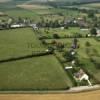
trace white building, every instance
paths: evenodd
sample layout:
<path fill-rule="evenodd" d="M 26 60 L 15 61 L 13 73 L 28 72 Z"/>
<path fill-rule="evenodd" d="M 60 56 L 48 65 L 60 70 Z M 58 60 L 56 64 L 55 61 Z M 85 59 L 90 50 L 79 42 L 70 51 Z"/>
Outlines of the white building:
<path fill-rule="evenodd" d="M 23 24 L 14 24 L 9 27 L 14 28 L 18 28 L 25 27 L 25 25 Z"/>

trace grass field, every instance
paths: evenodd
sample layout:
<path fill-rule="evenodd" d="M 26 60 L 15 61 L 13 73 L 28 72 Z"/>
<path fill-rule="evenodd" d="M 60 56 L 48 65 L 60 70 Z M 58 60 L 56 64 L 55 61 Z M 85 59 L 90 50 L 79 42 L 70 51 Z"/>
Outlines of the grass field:
<path fill-rule="evenodd" d="M 40 30 L 44 36 L 48 36 L 52 37 L 54 35 L 52 34 L 57 34 L 61 37 L 73 35 L 72 36 L 79 34 L 79 33 L 84 36 L 89 33 L 89 30 L 85 31 L 83 31 L 78 27 L 70 27 L 67 29 L 63 29 L 63 30 L 60 28 L 56 28 L 52 29 L 52 28 L 46 31 L 48 31 L 46 34 L 45 30 L 47 30 L 42 28 L 41 30 Z"/>
<path fill-rule="evenodd" d="M 71 86 L 71 82 L 60 65 L 59 63 L 54 56 L 50 55 L 50 56 L 39 57 L 28 59 L 12 62 L 11 62 L 0 64 L 0 90 L 48 90 L 53 89 L 51 90 L 60 89 L 64 89 L 68 87 L 66 86 Z"/>
<path fill-rule="evenodd" d="M 16 61 L 11 61 L 0 63 L 0 90 L 6 90 L 4 91 L 11 90 L 28 90 L 26 91 L 35 90 L 63 90 L 67 88 L 68 86 L 71 87 L 76 86 L 74 82 L 75 80 L 72 78 L 74 73 L 69 73 L 71 72 L 64 71 L 64 67 L 71 65 L 71 63 L 66 61 L 63 55 L 64 51 L 60 52 L 56 50 L 55 50 L 54 54 L 45 56 L 34 57 L 21 59 L 17 59 Z M 3 19 L 7 21 L 9 17 L 16 19 L 19 17 L 24 18 L 28 18 L 34 21 L 34 23 L 39 22 L 43 17 L 45 21 L 48 20 L 48 21 L 52 20 L 53 21 L 57 20 L 61 21 L 74 18 L 84 17 L 88 18 L 86 13 L 82 13 L 81 11 L 68 9 L 55 8 L 45 5 L 29 4 L 31 5 L 23 4 L 23 2 L 28 0 L 22 0 L 20 5 L 19 5 L 20 0 L 17 1 L 19 2 L 12 2 L 0 3 L 0 12 L 9 15 L 4 17 L 2 16 L 1 15 L 0 20 L 4 20 Z M 0 60 L 12 58 L 19 58 L 24 56 L 33 54 L 33 52 L 38 51 L 44 51 L 47 49 L 45 44 L 45 48 L 39 39 L 37 33 L 30 28 L 18 28 L 20 29 L 16 29 L 2 30 L 0 32 Z M 91 79 L 93 84 L 97 83 L 96 79 L 97 80 L 98 80 L 100 84 L 100 67 L 99 69 L 100 63 L 99 64 L 100 56 L 100 41 L 98 41 L 94 38 L 90 37 L 91 38 L 79 38 L 78 41 L 80 47 L 76 50 L 79 61 L 82 64 L 79 66 L 75 66 L 76 69 L 76 67 L 84 69 L 87 72 L 93 76 L 93 80 Z M 70 36 L 68 35 L 73 36 L 79 33 L 83 35 L 84 36 L 89 33 L 89 29 L 88 31 L 83 31 L 78 27 L 69 27 L 68 29 L 54 28 L 50 28 L 49 30 L 41 28 L 40 30 L 43 36 L 54 37 L 53 34 L 57 34 L 61 37 Z M 64 50 L 67 51 L 71 48 L 73 40 L 72 38 L 68 38 L 62 39 L 43 39 L 47 41 L 46 42 L 50 43 L 54 40 L 64 43 L 65 47 Z M 81 5 L 87 7 L 99 8 L 100 4 L 89 4 L 85 5 Z M 59 57 L 63 61 L 65 62 L 61 62 L 55 57 Z M 87 41 L 89 44 L 89 46 L 86 46 Z M 51 45 L 53 44 L 47 44 L 49 45 L 47 46 Z M 69 75 L 72 74 L 72 76 Z"/>
<path fill-rule="evenodd" d="M 21 60 L 5 62 L 6 63 L 0 63 L 0 76 L 4 76 L 2 77 L 0 77 L 0 90 L 48 90 L 52 89 L 53 90 L 58 89 L 58 90 L 62 89 L 66 89 L 68 85 L 69 86 L 72 87 L 73 85 L 69 77 L 64 71 L 58 60 L 52 55 L 47 55 L 49 56 L 36 57 L 23 59 Z M 18 28 L 20 29 L 16 29 L 4 30 L 0 31 L 0 60 L 9 58 L 20 57 L 26 55 L 32 54 L 35 51 L 42 51 L 46 50 L 42 44 L 40 42 L 33 31 L 32 28 Z"/>
<path fill-rule="evenodd" d="M 80 42 L 78 42 L 80 46 L 81 47 L 77 50 L 78 56 L 78 58 L 81 64 L 82 65 L 76 67 L 80 67 L 84 69 L 84 70 L 92 75 L 93 75 L 94 78 L 100 82 L 100 76 L 99 78 L 100 74 L 100 67 L 99 69 L 100 63 L 99 64 L 100 56 L 100 41 L 95 40 L 97 39 L 91 38 L 82 38 L 84 39 L 81 38 L 77 40 Z M 65 39 L 60 39 L 56 40 L 56 39 L 54 40 L 61 42 L 65 44 L 66 51 L 67 49 L 68 51 L 71 47 L 73 42 L 73 39 L 67 39 L 69 38 Z M 50 40 L 45 40 L 49 43 L 51 43 L 51 41 L 55 39 L 49 39 Z M 91 46 L 86 46 L 86 42 L 89 42 Z M 91 60 L 92 57 L 94 60 L 94 62 L 92 61 Z"/>
<path fill-rule="evenodd" d="M 25 55 L 30 54 L 34 51 L 39 51 L 44 50 L 44 48 L 41 44 L 40 42 L 36 37 L 32 29 L 33 28 L 20 28 L 20 29 L 4 30 L 0 31 L 0 59 L 12 57 L 16 57 L 16 56 L 18 57 L 22 55 Z"/>

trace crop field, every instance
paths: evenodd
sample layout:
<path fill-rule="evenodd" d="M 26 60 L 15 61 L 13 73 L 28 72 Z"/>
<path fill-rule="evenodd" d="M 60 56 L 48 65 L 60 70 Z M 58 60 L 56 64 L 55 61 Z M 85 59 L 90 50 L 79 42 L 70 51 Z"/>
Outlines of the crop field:
<path fill-rule="evenodd" d="M 0 99 L 3 100 L 22 100 L 22 99 L 26 100 L 30 99 L 28 100 L 34 100 L 32 99 L 37 100 L 62 100 L 63 97 L 63 100 L 69 99 L 67 100 L 73 100 L 74 97 L 74 100 L 81 100 L 79 99 L 84 100 L 99 100 L 100 96 L 100 90 L 96 90 L 98 91 L 90 91 L 81 93 L 69 94 L 63 93 L 65 94 L 0 94 Z"/>
<path fill-rule="evenodd" d="M 44 48 L 41 44 L 40 41 L 36 40 L 38 39 L 36 38 L 34 33 L 32 29 L 30 28 L 20 28 L 20 29 L 4 30 L 0 31 L 0 59 L 12 57 L 16 57 L 17 55 L 17 57 L 25 55 L 30 54 L 34 51 L 39 51 L 44 50 Z"/>
<path fill-rule="evenodd" d="M 31 10 L 34 9 L 32 10 L 37 9 L 47 9 L 51 8 L 51 7 L 43 5 L 29 5 L 23 4 L 21 5 L 17 5 L 17 7 L 18 7 Z"/>
<path fill-rule="evenodd" d="M 90 3 L 92 4 L 88 4 L 82 5 L 85 7 L 96 8 L 100 8 L 100 3 Z"/>
<path fill-rule="evenodd" d="M 63 89 L 67 88 L 68 84 L 69 86 L 71 82 L 60 65 L 59 63 L 54 56 L 50 55 L 49 56 L 45 56 L 41 57 L 31 58 L 17 61 L 11 62 L 0 64 L 0 90 L 48 90 Z"/>

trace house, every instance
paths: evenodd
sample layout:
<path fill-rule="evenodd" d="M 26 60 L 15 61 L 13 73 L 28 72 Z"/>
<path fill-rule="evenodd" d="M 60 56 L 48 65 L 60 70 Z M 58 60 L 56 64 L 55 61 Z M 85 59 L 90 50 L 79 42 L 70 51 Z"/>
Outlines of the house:
<path fill-rule="evenodd" d="M 67 66 L 69 67 L 65 67 L 65 71 L 66 70 L 74 68 L 71 66 Z"/>
<path fill-rule="evenodd" d="M 0 16 L 6 16 L 8 15 L 2 12 L 0 12 Z"/>
<path fill-rule="evenodd" d="M 89 31 L 89 28 L 82 28 L 79 30 L 84 31 Z"/>
<path fill-rule="evenodd" d="M 86 80 L 88 83 L 90 87 L 92 85 L 89 79 L 89 76 L 81 69 L 78 71 L 80 72 L 74 73 L 74 78 L 79 81 L 81 82 L 82 80 Z"/>
<path fill-rule="evenodd" d="M 78 26 L 79 24 L 80 28 L 88 28 L 88 24 L 84 21 L 80 21 L 82 20 L 78 21 Z"/>
<path fill-rule="evenodd" d="M 9 27 L 14 28 L 21 28 L 26 26 L 23 24 L 13 24 Z"/>
<path fill-rule="evenodd" d="M 39 28 L 38 29 L 37 24 L 30 24 L 29 26 L 33 28 L 34 30 L 38 30 Z"/>
<path fill-rule="evenodd" d="M 84 72 L 81 68 L 79 71 L 80 72 L 74 73 L 74 76 L 76 80 L 80 80 L 81 82 L 81 79 L 85 73 Z"/>
<path fill-rule="evenodd" d="M 61 27 L 61 30 L 64 30 L 64 27 Z"/>
<path fill-rule="evenodd" d="M 100 37 L 100 29 L 97 29 L 97 37 Z"/>

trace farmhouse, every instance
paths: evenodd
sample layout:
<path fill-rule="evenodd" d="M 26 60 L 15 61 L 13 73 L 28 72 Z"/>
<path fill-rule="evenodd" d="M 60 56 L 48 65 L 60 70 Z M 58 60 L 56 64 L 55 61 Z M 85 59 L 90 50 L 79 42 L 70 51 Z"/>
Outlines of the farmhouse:
<path fill-rule="evenodd" d="M 14 28 L 21 28 L 26 26 L 23 24 L 14 24 L 9 27 Z"/>
<path fill-rule="evenodd" d="M 87 81 L 90 86 L 92 85 L 90 81 L 89 80 L 89 76 L 81 69 L 80 68 L 79 72 L 75 73 L 74 76 L 75 79 L 80 81 L 85 80 Z"/>
<path fill-rule="evenodd" d="M 82 28 L 79 30 L 84 31 L 89 31 L 89 28 Z"/>
<path fill-rule="evenodd" d="M 5 14 L 2 12 L 0 12 L 0 16 L 7 16 L 7 14 Z"/>
<path fill-rule="evenodd" d="M 100 35 L 100 29 L 97 29 L 97 37 L 99 37 Z"/>
<path fill-rule="evenodd" d="M 34 30 L 38 30 L 38 28 L 36 24 L 30 24 L 29 26 L 33 28 Z"/>
<path fill-rule="evenodd" d="M 65 71 L 66 70 L 74 68 L 71 66 L 67 66 L 69 67 L 65 67 Z"/>

